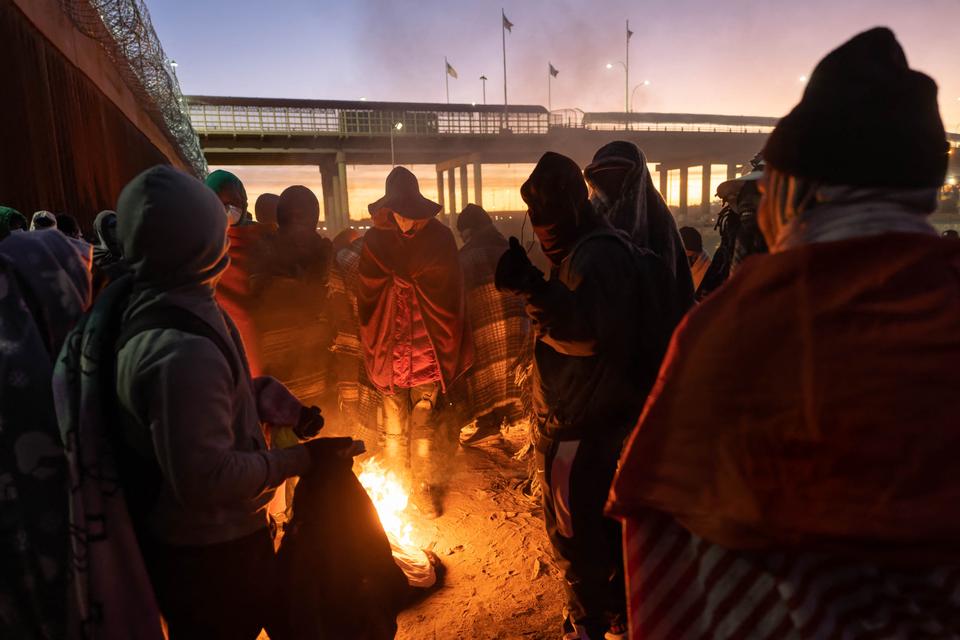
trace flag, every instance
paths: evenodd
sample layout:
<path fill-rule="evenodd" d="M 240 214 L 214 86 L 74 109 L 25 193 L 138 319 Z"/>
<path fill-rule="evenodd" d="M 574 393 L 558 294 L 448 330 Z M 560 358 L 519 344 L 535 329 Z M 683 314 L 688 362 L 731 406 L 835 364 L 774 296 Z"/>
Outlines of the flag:
<path fill-rule="evenodd" d="M 502 11 L 503 28 L 504 28 L 512 33 L 512 28 L 514 25 L 508 19 Z"/>
<path fill-rule="evenodd" d="M 552 77 L 557 77 L 559 73 L 559 70 L 555 68 L 552 64 L 553 63 L 548 63 L 549 68 L 549 72 Z"/>
<path fill-rule="evenodd" d="M 629 25 L 629 21 L 627 21 L 626 26 L 626 37 L 628 41 L 629 41 L 632 36 L 633 34 L 634 36 L 634 32 L 630 30 Z"/>
<path fill-rule="evenodd" d="M 448 61 L 445 60 L 446 66 L 446 73 L 450 76 L 456 79 L 459 77 L 457 72 Z"/>

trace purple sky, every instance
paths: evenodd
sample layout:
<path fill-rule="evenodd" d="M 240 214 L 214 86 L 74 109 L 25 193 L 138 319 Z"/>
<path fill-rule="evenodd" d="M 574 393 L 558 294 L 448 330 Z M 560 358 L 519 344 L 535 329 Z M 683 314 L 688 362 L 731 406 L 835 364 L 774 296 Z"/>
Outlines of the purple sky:
<path fill-rule="evenodd" d="M 799 81 L 825 53 L 858 31 L 877 25 L 891 26 L 898 36 L 912 66 L 931 74 L 940 86 L 941 109 L 948 130 L 956 130 L 960 121 L 960 1 L 946 0 L 505 0 L 503 5 L 515 28 L 506 36 L 510 103 L 547 104 L 547 61 L 561 71 L 553 86 L 553 108 L 576 107 L 589 111 L 624 109 L 623 68 L 606 69 L 604 65 L 624 58 L 624 20 L 631 20 L 631 86 L 649 79 L 650 85 L 636 90 L 635 110 L 782 116 L 796 101 L 803 87 Z M 427 101 L 444 101 L 443 56 L 447 56 L 460 75 L 449 82 L 452 102 L 481 102 L 480 74 L 486 74 L 488 102 L 503 104 L 500 4 L 481 0 L 344 0 L 336 3 L 326 0 L 146 0 L 165 51 L 179 63 L 177 71 L 185 93 L 285 97 Z"/>

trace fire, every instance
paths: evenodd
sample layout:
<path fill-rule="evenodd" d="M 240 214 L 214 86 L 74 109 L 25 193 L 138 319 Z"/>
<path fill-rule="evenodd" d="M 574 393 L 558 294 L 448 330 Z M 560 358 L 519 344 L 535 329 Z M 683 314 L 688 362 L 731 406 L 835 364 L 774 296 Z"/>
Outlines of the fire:
<path fill-rule="evenodd" d="M 395 473 L 386 469 L 375 457 L 361 462 L 358 478 L 374 504 L 381 522 L 391 542 L 403 547 L 413 547 L 412 533 L 414 529 L 405 514 L 409 500 L 409 496 Z"/>
<path fill-rule="evenodd" d="M 394 560 L 403 572 L 412 587 L 429 588 L 437 582 L 437 573 L 426 552 L 413 541 L 413 527 L 406 513 L 409 497 L 402 483 L 393 472 L 388 470 L 374 457 L 360 463 L 360 471 L 357 476 L 361 484 L 371 498 L 390 543 Z"/>

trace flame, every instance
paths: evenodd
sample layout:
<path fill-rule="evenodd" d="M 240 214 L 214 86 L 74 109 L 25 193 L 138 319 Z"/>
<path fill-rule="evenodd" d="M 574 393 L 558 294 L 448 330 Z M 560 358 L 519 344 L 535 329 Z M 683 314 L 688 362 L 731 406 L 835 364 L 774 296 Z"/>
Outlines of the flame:
<path fill-rule="evenodd" d="M 405 512 L 409 502 L 409 496 L 403 485 L 394 472 L 388 470 L 374 457 L 360 463 L 360 472 L 357 477 L 373 502 L 382 525 L 390 540 L 402 547 L 415 547 L 412 537 L 413 528 Z"/>

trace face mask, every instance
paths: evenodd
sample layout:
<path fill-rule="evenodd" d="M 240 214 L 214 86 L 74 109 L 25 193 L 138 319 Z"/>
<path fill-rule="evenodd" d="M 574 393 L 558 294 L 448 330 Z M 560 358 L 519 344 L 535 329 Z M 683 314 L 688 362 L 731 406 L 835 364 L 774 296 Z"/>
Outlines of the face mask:
<path fill-rule="evenodd" d="M 229 220 L 230 225 L 235 225 L 239 223 L 243 215 L 243 212 L 240 208 L 233 205 L 226 205 L 225 208 L 227 216 Z"/>

